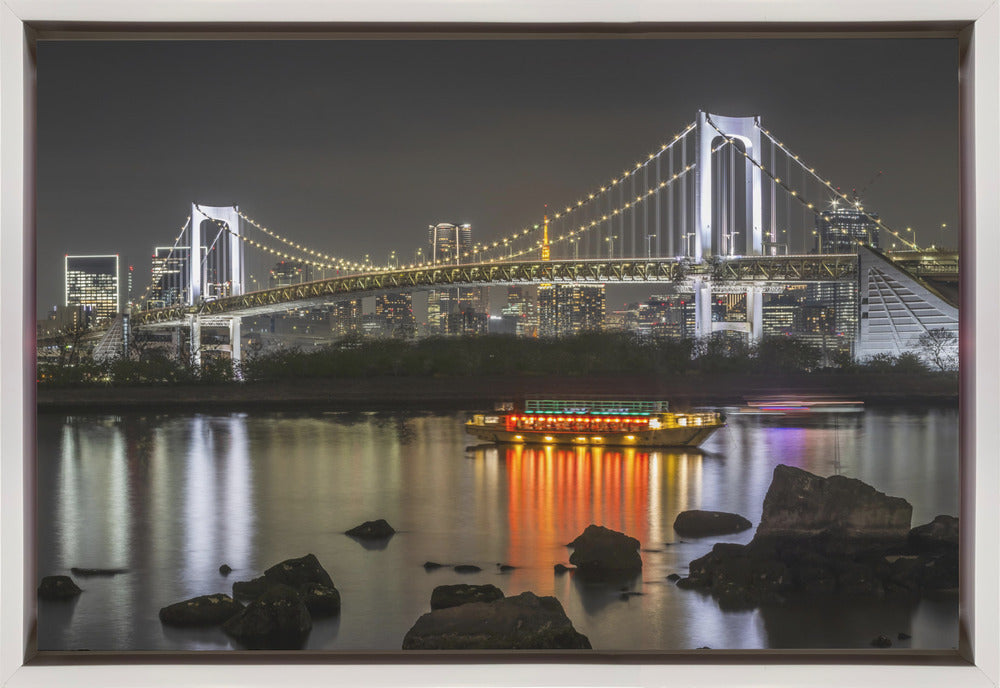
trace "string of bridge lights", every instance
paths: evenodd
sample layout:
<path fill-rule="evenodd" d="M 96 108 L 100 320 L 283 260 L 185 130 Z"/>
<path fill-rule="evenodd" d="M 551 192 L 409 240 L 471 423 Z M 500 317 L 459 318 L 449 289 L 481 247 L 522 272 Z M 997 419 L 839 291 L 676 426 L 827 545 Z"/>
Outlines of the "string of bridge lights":
<path fill-rule="evenodd" d="M 831 193 L 853 206 L 869 220 L 873 222 L 880 228 L 888 232 L 912 249 L 919 252 L 924 252 L 916 243 L 905 238 L 895 230 L 888 226 L 879 218 L 873 216 L 864 210 L 863 206 L 852 202 L 846 195 L 833 186 L 832 182 L 821 177 L 815 172 L 815 168 L 808 167 L 781 142 L 777 140 L 767 131 L 757 126 L 770 141 L 776 145 L 788 156 L 796 162 L 815 179 L 825 186 Z M 793 196 L 797 197 L 794 191 L 792 191 L 777 178 L 772 175 L 764 166 L 753 159 L 744 151 L 740 151 L 744 157 L 789 191 Z M 723 136 L 727 136 L 708 118 L 709 123 Z M 818 215 L 819 211 L 815 210 L 812 203 L 806 206 Z M 856 243 L 863 244 L 859 239 L 855 238 Z M 842 229 L 841 233 L 847 234 Z"/>
<path fill-rule="evenodd" d="M 649 154 L 647 158 L 636 163 L 634 167 L 625 170 L 621 177 L 613 178 L 603 186 L 579 199 L 573 204 L 567 205 L 564 211 L 556 212 L 552 219 L 561 219 L 586 207 L 626 179 L 635 174 L 650 163 L 669 150 L 695 128 L 696 124 L 693 121 L 667 143 L 662 144 L 658 150 Z M 513 241 L 520 239 L 532 232 L 540 229 L 542 225 L 534 224 L 534 225 L 514 232 L 508 236 L 494 241 L 480 249 L 464 253 L 464 257 L 474 256 L 476 253 L 488 251 L 502 247 Z M 528 250 L 535 250 L 539 245 Z"/>
<path fill-rule="evenodd" d="M 643 193 L 618 208 L 612 209 L 598 220 L 594 220 L 558 237 L 550 242 L 550 246 L 566 241 L 570 241 L 575 236 L 585 233 L 633 207 L 647 200 L 651 196 L 678 181 L 695 169 L 697 163 L 692 163 L 679 172 L 672 175 L 669 179 L 661 181 L 658 185 L 649 188 Z M 493 263 L 507 259 L 518 258 L 541 249 L 543 245 L 541 241 L 537 241 L 534 245 L 517 252 L 511 252 L 508 256 L 499 258 L 491 258 L 486 262 Z M 729 139 L 710 150 L 713 155 L 726 146 L 733 145 L 733 141 Z"/>
<path fill-rule="evenodd" d="M 241 218 L 265 234 L 308 255 L 313 256 L 330 264 L 317 263 L 307 259 L 303 261 L 319 267 L 331 269 L 354 269 L 362 271 L 369 267 L 364 264 L 329 255 L 301 245 L 272 231 L 254 220 L 234 206 L 234 209 Z M 286 254 L 272 250 L 250 239 L 252 244 L 277 255 L 290 257 Z"/>
<path fill-rule="evenodd" d="M 232 231 L 227 224 L 215 218 L 205 216 L 209 219 L 213 221 L 220 230 L 238 238 L 242 241 L 270 254 L 289 260 L 323 269 L 338 269 L 336 265 L 324 263 L 292 255 L 272 248 L 240 233 Z"/>

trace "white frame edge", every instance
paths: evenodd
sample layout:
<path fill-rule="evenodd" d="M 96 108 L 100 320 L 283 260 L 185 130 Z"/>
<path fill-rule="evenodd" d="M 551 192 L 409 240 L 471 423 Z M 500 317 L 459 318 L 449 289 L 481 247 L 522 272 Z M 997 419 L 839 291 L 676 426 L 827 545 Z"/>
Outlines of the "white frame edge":
<path fill-rule="evenodd" d="M 1000 508 L 998 463 L 994 458 L 1000 451 L 1000 320 L 997 316 L 996 294 L 1000 293 L 1000 273 L 985 256 L 1000 255 L 1000 13 L 996 0 L 958 0 L 947 4 L 932 0 L 851 0 L 835 3 L 813 0 L 777 4 L 761 0 L 710 0 L 700 3 L 637 2 L 621 5 L 603 1 L 533 3 L 529 1 L 461 3 L 457 0 L 379 0 L 317 3 L 310 0 L 205 2 L 194 0 L 92 0 L 0 0 L 0 288 L 11 297 L 0 301 L 0 322 L 6 331 L 0 339 L 0 386 L 5 396 L 0 421 L 0 500 L 4 515 L 0 522 L 0 685 L 12 687 L 80 685 L 143 686 L 392 685 L 581 685 L 791 686 L 878 686 L 897 681 L 911 688 L 942 686 L 997 686 L 1000 681 L 1000 564 Z M 963 400 L 974 400 L 974 414 L 967 414 L 963 431 L 962 518 L 976 528 L 964 528 L 964 545 L 974 544 L 973 571 L 963 571 L 963 626 L 974 652 L 975 666 L 873 665 L 836 663 L 788 664 L 438 664 L 224 665 L 126 664 L 91 666 L 23 666 L 27 640 L 33 617 L 35 566 L 25 547 L 35 538 L 24 495 L 35 488 L 24 451 L 34 446 L 34 159 L 34 69 L 23 22 L 44 21 L 355 22 L 388 20 L 395 22 L 757 22 L 976 21 L 968 55 L 974 67 L 961 77 L 972 80 L 971 95 L 963 83 L 962 124 L 973 126 L 975 151 L 963 150 L 963 172 L 973 172 L 976 185 L 963 184 L 964 268 L 979 297 L 963 315 L 963 355 L 975 363 L 975 378 L 963 374 Z"/>

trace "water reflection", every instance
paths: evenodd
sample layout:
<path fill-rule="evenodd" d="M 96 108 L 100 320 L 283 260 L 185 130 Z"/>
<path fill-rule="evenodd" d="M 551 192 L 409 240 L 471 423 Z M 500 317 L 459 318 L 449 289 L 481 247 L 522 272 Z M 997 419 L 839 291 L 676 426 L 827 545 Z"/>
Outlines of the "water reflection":
<path fill-rule="evenodd" d="M 823 475 L 840 471 L 913 502 L 915 524 L 957 510 L 957 413 L 943 409 L 919 412 L 867 411 L 854 426 L 783 427 L 740 418 L 706 442 L 706 453 L 581 447 L 480 446 L 469 450 L 461 415 L 353 414 L 259 414 L 78 417 L 40 416 L 38 441 L 39 575 L 67 574 L 70 566 L 125 567 L 129 574 L 85 580 L 85 592 L 72 604 L 39 604 L 40 649 L 227 649 L 234 646 L 219 629 L 193 632 L 165 630 L 156 619 L 159 607 L 193 596 L 231 590 L 232 581 L 250 578 L 280 560 L 313 551 L 332 575 L 345 603 L 339 618 L 317 621 L 305 647 L 312 649 L 398 649 L 405 631 L 427 610 L 434 586 L 459 582 L 496 584 L 509 595 L 526 590 L 558 597 L 575 625 L 601 649 L 638 649 L 862 646 L 879 633 L 910 632 L 915 647 L 949 647 L 957 632 L 954 600 L 859 608 L 835 623 L 808 607 L 725 613 L 711 597 L 678 589 L 664 579 L 709 550 L 719 538 L 680 540 L 671 527 L 678 513 L 691 508 L 737 511 L 756 523 L 774 465 L 784 462 Z M 552 571 L 555 563 L 569 561 L 568 543 L 593 522 L 640 539 L 643 573 L 624 581 L 596 583 Z M 385 517 L 399 533 L 372 550 L 343 534 L 348 527 Z M 479 564 L 481 573 L 458 575 L 448 567 L 426 573 L 421 567 L 424 561 Z M 746 543 L 753 530 L 720 539 Z M 228 579 L 217 571 L 223 562 L 235 569 Z M 622 599 L 621 587 L 644 595 Z M 500 574 L 498 562 L 518 567 Z"/>

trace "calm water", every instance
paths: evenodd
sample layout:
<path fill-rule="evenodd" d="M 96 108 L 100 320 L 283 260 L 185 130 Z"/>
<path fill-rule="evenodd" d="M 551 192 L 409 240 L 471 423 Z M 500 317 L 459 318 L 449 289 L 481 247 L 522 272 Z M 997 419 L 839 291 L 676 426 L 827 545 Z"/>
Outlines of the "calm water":
<path fill-rule="evenodd" d="M 270 413 L 215 415 L 38 416 L 39 575 L 69 574 L 69 567 L 127 568 L 130 572 L 110 578 L 75 578 L 85 592 L 72 603 L 39 603 L 39 649 L 146 650 L 194 650 L 239 648 L 219 630 L 174 630 L 161 625 L 156 615 L 162 606 L 197 595 L 231 591 L 231 581 L 251 578 L 282 559 L 315 553 L 332 576 L 344 602 L 340 617 L 315 623 L 306 648 L 327 650 L 398 649 L 407 630 L 427 610 L 433 587 L 457 582 L 497 584 L 508 595 L 528 590 L 558 598 L 577 629 L 588 636 L 596 650 L 681 650 L 706 646 L 714 648 L 866 647 L 875 635 L 912 634 L 896 647 L 951 648 L 957 644 L 957 596 L 946 594 L 919 602 L 822 603 L 723 613 L 711 597 L 679 589 L 664 579 L 720 541 L 748 542 L 753 533 L 681 542 L 671 527 L 678 512 L 692 508 L 740 512 L 756 524 L 774 465 L 785 462 L 825 476 L 836 473 L 858 478 L 913 503 L 913 525 L 930 521 L 937 513 L 958 514 L 957 412 L 953 410 L 878 410 L 824 427 L 782 427 L 739 417 L 705 443 L 706 453 L 507 448 L 465 449 L 472 441 L 462 430 L 463 415 L 300 414 Z M 644 594 L 620 600 L 620 585 L 585 585 L 570 575 L 554 575 L 553 564 L 568 561 L 567 543 L 593 522 L 636 536 L 642 543 L 643 571 L 630 588 Z M 357 523 L 384 517 L 399 531 L 383 548 L 369 548 L 341 533 Z M 479 564 L 479 574 L 423 570 L 426 561 Z M 514 564 L 515 571 L 499 574 L 497 563 Z M 228 578 L 217 573 L 223 562 L 234 568 Z"/>

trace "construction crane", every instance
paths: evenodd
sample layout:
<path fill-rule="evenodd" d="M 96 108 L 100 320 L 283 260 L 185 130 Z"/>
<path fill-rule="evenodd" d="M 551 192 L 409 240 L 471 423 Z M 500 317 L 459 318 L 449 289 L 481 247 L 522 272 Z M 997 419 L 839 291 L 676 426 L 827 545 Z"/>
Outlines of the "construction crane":
<path fill-rule="evenodd" d="M 879 170 L 865 183 L 860 192 L 856 188 L 852 188 L 852 193 L 856 208 L 860 206 L 864 196 L 864 193 L 872 187 L 882 175 L 883 171 Z"/>

